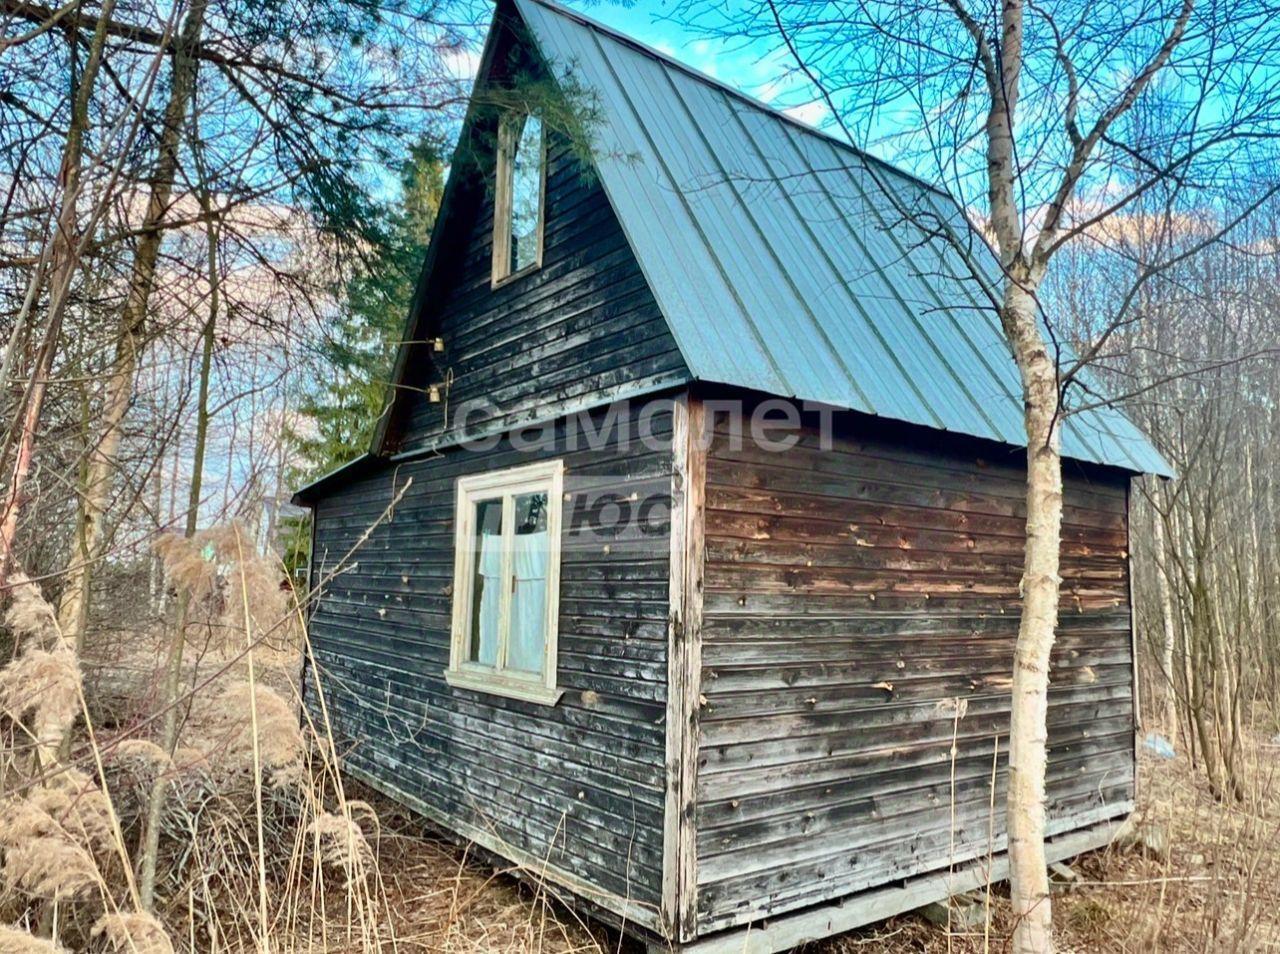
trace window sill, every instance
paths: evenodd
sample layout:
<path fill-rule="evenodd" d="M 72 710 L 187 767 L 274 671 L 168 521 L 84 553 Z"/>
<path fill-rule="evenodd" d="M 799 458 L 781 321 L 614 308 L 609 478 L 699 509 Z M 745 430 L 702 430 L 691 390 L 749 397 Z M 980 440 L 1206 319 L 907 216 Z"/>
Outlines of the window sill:
<path fill-rule="evenodd" d="M 453 687 L 507 697 L 547 706 L 554 706 L 563 695 L 564 689 L 550 688 L 540 682 L 512 679 L 460 670 L 446 669 L 444 675 L 446 682 Z"/>
<path fill-rule="evenodd" d="M 500 277 L 495 276 L 491 277 L 491 290 L 496 290 L 537 271 L 541 268 L 541 257 L 539 256 L 537 260 L 517 271 L 506 274 Z"/>

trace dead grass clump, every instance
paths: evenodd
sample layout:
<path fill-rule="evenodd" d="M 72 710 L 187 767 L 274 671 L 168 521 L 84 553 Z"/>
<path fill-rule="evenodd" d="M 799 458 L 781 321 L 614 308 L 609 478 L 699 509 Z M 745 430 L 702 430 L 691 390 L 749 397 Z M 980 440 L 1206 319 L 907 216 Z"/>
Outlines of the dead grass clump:
<path fill-rule="evenodd" d="M 172 760 L 173 768 L 179 772 L 207 772 L 212 771 L 212 763 L 206 753 L 197 747 L 183 745 L 176 748 Z"/>
<path fill-rule="evenodd" d="M 88 851 L 79 845 L 58 836 L 29 838 L 6 848 L 0 875 L 9 889 L 21 892 L 34 899 L 62 900 L 83 896 L 102 883 L 96 863 Z"/>
<path fill-rule="evenodd" d="M 434 835 L 401 806 L 377 795 L 371 797 L 383 829 L 377 839 L 378 866 L 401 950 L 437 954 L 607 954 L 633 950 L 635 945 L 621 944 L 617 936 L 559 903 L 554 892 L 539 885 L 538 871 L 524 871 L 530 882 L 517 881 L 512 870 L 497 870 L 485 860 Z"/>
<path fill-rule="evenodd" d="M 33 788 L 27 798 L 28 803 L 42 811 L 55 822 L 68 837 L 98 855 L 106 855 L 114 845 L 115 833 L 109 797 L 84 773 L 76 769 L 63 769 L 57 771 L 46 785 Z"/>
<path fill-rule="evenodd" d="M 1067 931 L 1077 934 L 1095 934 L 1106 929 L 1117 913 L 1099 898 L 1093 897 L 1082 897 L 1077 899 L 1069 899 L 1058 904 L 1058 915 Z"/>
<path fill-rule="evenodd" d="M 80 660 L 58 630 L 55 614 L 36 586 L 19 581 L 4 620 L 20 641 L 13 657 L 0 664 L 0 794 L 0 893 L 0 954 L 69 950 L 172 954 L 176 945 L 195 950 L 297 949 L 300 937 L 328 950 L 396 950 L 396 934 L 378 866 L 379 820 L 369 804 L 346 800 L 331 738 L 311 725 L 303 732 L 293 700 L 300 621 L 275 561 L 260 556 L 243 529 L 234 525 L 185 539 L 169 538 L 158 547 L 178 597 L 171 630 L 149 630 L 143 647 L 128 659 L 140 676 L 131 683 L 125 711 L 131 721 L 112 725 L 117 734 L 129 723 L 158 733 L 155 737 L 116 737 L 103 747 L 92 720 L 77 718 L 86 710 Z M 159 841 L 152 913 L 139 913 L 147 893 L 138 846 L 147 846 L 152 824 Z M 158 659 L 174 659 L 174 667 L 158 670 Z M 164 719 L 177 712 L 176 728 Z"/>
<path fill-rule="evenodd" d="M 11 891 L 19 892 L 33 899 L 66 899 L 84 896 L 92 888 L 102 886 L 102 878 L 96 858 L 110 852 L 114 839 L 109 803 L 104 793 L 77 770 L 62 770 L 46 783 L 30 786 L 25 794 L 12 797 L 5 802 L 0 817 L 0 849 L 3 855 L 0 877 Z"/>
<path fill-rule="evenodd" d="M 62 636 L 54 610 L 44 597 L 39 587 L 21 572 L 15 572 L 10 576 L 9 603 L 4 619 L 7 625 L 19 639 L 27 639 L 42 647 L 48 647 L 61 641 Z"/>
<path fill-rule="evenodd" d="M 276 691 L 260 684 L 250 687 L 248 683 L 236 683 L 220 690 L 207 699 L 198 699 L 192 713 L 188 744 L 203 753 L 205 759 L 223 774 L 252 775 L 256 759 L 276 786 L 303 784 L 306 779 L 304 760 L 306 747 L 295 709 Z"/>
<path fill-rule="evenodd" d="M 250 638 L 261 639 L 275 632 L 287 618 L 291 593 L 281 588 L 282 576 L 278 562 L 259 554 L 252 538 L 241 524 L 234 522 L 202 531 L 188 538 L 175 534 L 164 535 L 155 545 L 171 585 L 186 598 L 190 619 L 204 623 L 222 632 L 228 644 L 242 646 L 247 628 Z M 267 648 L 273 651 L 297 651 L 284 636 Z"/>
<path fill-rule="evenodd" d="M 0 672 L 0 714 L 16 723 L 30 721 L 29 732 L 34 741 L 43 746 L 57 746 L 80 711 L 80 671 L 74 652 L 68 647 L 58 646 L 50 650 L 37 647 L 33 644 Z"/>
<path fill-rule="evenodd" d="M 325 812 L 318 815 L 307 830 L 319 842 L 319 855 L 322 862 L 342 872 L 348 883 L 364 880 L 369 875 L 374 863 L 373 852 L 360 825 L 349 815 Z"/>
<path fill-rule="evenodd" d="M 112 754 L 114 760 L 136 764 L 152 773 L 169 769 L 172 765 L 172 761 L 166 751 L 155 743 L 147 739 L 126 739 L 115 747 Z"/>
<path fill-rule="evenodd" d="M 161 923 L 153 916 L 144 912 L 121 912 L 103 915 L 94 925 L 91 932 L 92 937 L 101 941 L 109 951 L 128 951 L 132 954 L 174 954 L 174 949 L 169 936 Z"/>
<path fill-rule="evenodd" d="M 53 609 L 36 585 L 20 574 L 15 574 L 5 621 L 22 646 L 21 652 L 0 671 L 0 716 L 18 726 L 39 746 L 47 748 L 59 744 L 79 713 L 81 702 L 81 673 L 74 651 L 62 637 Z"/>
<path fill-rule="evenodd" d="M 36 937 L 28 932 L 16 927 L 11 927 L 0 924 L 0 954 L 68 954 L 65 948 L 49 940 Z"/>
<path fill-rule="evenodd" d="M 189 538 L 177 533 L 169 533 L 160 536 L 154 544 L 154 548 L 162 563 L 167 580 L 179 593 L 185 593 L 191 602 L 198 603 L 211 599 L 217 594 L 220 582 L 214 547 L 206 544 L 206 534 L 199 533 Z"/>

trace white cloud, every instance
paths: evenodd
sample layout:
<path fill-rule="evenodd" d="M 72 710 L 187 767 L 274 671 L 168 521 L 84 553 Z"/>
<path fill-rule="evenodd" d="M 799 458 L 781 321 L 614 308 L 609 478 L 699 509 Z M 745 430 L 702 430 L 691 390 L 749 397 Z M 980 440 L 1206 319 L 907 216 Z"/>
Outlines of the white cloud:
<path fill-rule="evenodd" d="M 784 110 L 785 114 L 799 121 L 811 126 L 818 127 L 829 118 L 829 112 L 825 103 L 817 100 L 813 100 L 805 103 L 790 107 Z"/>
<path fill-rule="evenodd" d="M 481 54 L 480 50 L 469 47 L 461 48 L 454 47 L 445 51 L 440 55 L 442 64 L 453 78 L 459 80 L 471 81 L 475 79 L 479 69 Z"/>

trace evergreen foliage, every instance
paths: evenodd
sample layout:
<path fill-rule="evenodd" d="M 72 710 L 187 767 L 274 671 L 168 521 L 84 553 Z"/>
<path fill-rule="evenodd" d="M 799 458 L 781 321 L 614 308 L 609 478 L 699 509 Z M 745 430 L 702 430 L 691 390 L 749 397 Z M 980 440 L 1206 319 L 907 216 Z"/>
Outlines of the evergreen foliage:
<path fill-rule="evenodd" d="M 315 376 L 307 385 L 298 409 L 305 422 L 294 428 L 292 435 L 301 463 L 298 484 L 329 471 L 366 451 L 385 397 L 391 369 L 442 196 L 445 171 L 436 144 L 423 139 L 411 148 L 401 168 L 401 202 L 381 209 L 383 238 L 368 257 L 368 264 L 344 284 L 334 324 L 318 348 Z"/>

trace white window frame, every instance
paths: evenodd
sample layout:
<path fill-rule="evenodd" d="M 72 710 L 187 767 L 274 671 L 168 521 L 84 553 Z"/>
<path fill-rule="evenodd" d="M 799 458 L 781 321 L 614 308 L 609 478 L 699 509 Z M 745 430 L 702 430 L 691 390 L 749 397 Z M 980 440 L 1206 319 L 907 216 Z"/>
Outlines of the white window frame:
<path fill-rule="evenodd" d="M 455 552 L 450 663 L 444 674 L 447 682 L 452 686 L 514 698 L 545 705 L 554 705 L 564 692 L 557 688 L 557 646 L 564 461 L 555 460 L 459 478 L 456 485 L 455 530 Z M 502 500 L 503 541 L 514 539 L 514 500 L 519 495 L 539 492 L 546 493 L 548 549 L 546 612 L 543 670 L 541 676 L 504 670 L 510 623 L 511 586 L 504 586 L 499 619 L 499 643 L 496 664 L 492 667 L 468 660 L 469 652 L 478 548 L 475 541 L 475 505 L 488 500 Z M 503 580 L 511 579 L 511 548 L 505 546 Z"/>
<path fill-rule="evenodd" d="M 539 201 L 535 261 L 517 271 L 511 271 L 512 215 L 513 211 L 515 158 L 524 121 L 532 114 L 508 113 L 499 119 L 495 179 L 491 288 L 495 288 L 542 268 L 546 211 L 547 140 L 545 123 L 542 123 L 539 150 Z"/>

